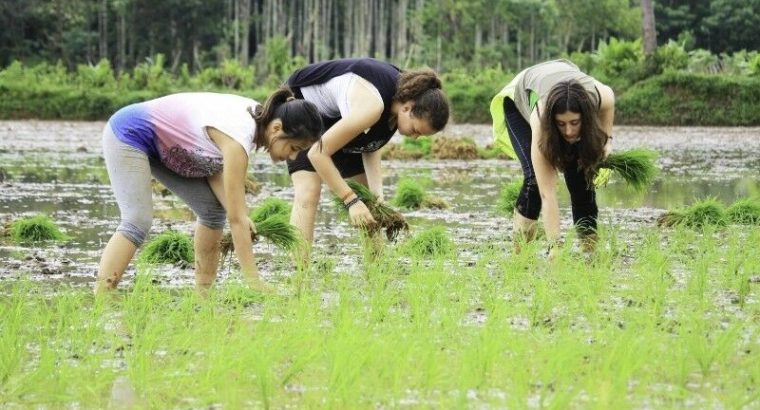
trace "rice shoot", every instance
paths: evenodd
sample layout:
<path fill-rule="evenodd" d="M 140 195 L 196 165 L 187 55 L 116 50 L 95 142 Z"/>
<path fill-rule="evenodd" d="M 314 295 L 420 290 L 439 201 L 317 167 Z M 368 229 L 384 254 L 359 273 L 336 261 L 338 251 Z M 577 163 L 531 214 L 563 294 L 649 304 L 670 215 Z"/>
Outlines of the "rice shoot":
<path fill-rule="evenodd" d="M 629 185 L 639 192 L 646 190 L 652 183 L 658 172 L 655 162 L 657 158 L 657 154 L 655 151 L 646 149 L 632 149 L 632 150 L 610 154 L 605 161 L 602 162 L 601 168 L 608 169 L 619 176 Z"/>
<path fill-rule="evenodd" d="M 53 220 L 49 217 L 45 215 L 38 215 L 15 221 L 10 224 L 10 236 L 12 241 L 21 244 L 37 243 L 47 241 L 65 240 L 69 238 L 61 232 Z"/>
<path fill-rule="evenodd" d="M 139 257 L 139 261 L 151 264 L 157 264 L 164 263 L 168 264 L 187 263 L 193 263 L 194 259 L 194 255 L 193 242 L 189 235 L 180 232 L 169 230 L 160 234 L 148 242 L 143 248 Z"/>

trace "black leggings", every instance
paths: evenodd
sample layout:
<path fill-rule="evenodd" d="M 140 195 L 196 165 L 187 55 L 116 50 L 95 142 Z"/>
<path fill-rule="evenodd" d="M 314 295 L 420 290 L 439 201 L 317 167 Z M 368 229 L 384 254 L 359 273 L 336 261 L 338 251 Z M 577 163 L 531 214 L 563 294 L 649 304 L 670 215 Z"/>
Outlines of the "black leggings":
<path fill-rule="evenodd" d="M 528 219 L 537 220 L 541 209 L 541 199 L 531 159 L 531 129 L 529 123 L 523 118 L 510 98 L 504 98 L 504 108 L 507 128 L 510 140 L 521 164 L 524 176 L 523 184 L 516 202 L 516 211 Z M 566 167 L 564 174 L 565 182 L 571 197 L 572 214 L 574 223 L 580 234 L 585 235 L 595 232 L 597 225 L 598 210 L 593 184 L 588 184 L 582 171 L 577 167 Z"/>

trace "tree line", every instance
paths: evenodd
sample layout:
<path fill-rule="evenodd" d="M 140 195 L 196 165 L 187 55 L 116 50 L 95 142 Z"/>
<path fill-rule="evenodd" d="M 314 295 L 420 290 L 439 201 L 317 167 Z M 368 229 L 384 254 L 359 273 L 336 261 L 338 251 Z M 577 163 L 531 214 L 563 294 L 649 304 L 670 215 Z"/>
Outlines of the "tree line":
<path fill-rule="evenodd" d="M 404 67 L 426 65 L 442 71 L 458 68 L 476 69 L 497 66 L 514 71 L 539 61 L 578 51 L 592 51 L 612 37 L 628 41 L 642 36 L 642 7 L 652 6 L 650 0 L 228 0 L 4 0 L 0 5 L 0 66 L 6 66 L 16 59 L 27 63 L 60 61 L 72 70 L 79 64 L 94 64 L 103 58 L 111 61 L 117 72 L 128 70 L 159 54 L 165 56 L 168 68 L 174 73 L 183 66 L 194 73 L 232 58 L 244 66 L 283 67 L 282 60 L 300 59 L 304 62 L 351 56 L 370 56 L 394 62 Z M 675 39 L 688 46 L 718 53 L 757 48 L 756 39 L 760 37 L 760 0 L 662 0 L 654 2 L 653 14 L 658 44 Z"/>

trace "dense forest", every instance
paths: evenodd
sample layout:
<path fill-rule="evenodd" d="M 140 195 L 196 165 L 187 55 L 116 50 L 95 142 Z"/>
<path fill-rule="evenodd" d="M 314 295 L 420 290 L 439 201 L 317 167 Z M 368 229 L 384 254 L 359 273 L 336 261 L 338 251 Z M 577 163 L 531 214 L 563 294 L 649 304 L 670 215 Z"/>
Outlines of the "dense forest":
<path fill-rule="evenodd" d="M 370 56 L 395 62 L 402 66 L 427 65 L 442 71 L 457 67 L 480 68 L 498 66 L 513 70 L 566 53 L 595 50 L 600 43 L 612 37 L 630 41 L 642 36 L 642 4 L 653 2 L 658 44 L 677 39 L 688 47 L 705 49 L 715 54 L 756 49 L 760 35 L 760 0 L 669 0 L 655 1 L 621 0 L 193 0 L 3 0 L 0 5 L 0 68 L 17 59 L 26 63 L 62 61 L 69 68 L 108 59 L 119 73 L 159 54 L 163 54 L 172 73 L 185 64 L 192 73 L 228 59 L 235 59 L 245 66 L 253 64 L 263 68 L 281 65 L 270 60 L 299 57 L 307 61 L 354 56 Z"/>
<path fill-rule="evenodd" d="M 121 106 L 173 92 L 199 90 L 241 93 L 261 101 L 294 70 L 310 62 L 332 58 L 368 56 L 390 61 L 403 68 L 429 66 L 440 72 L 453 107 L 455 122 L 489 122 L 488 102 L 518 70 L 545 59 L 567 57 L 597 79 L 613 87 L 616 94 L 616 122 L 633 124 L 714 125 L 760 125 L 760 12 L 760 0 L 279 0 L 2 0 L 0 6 L 0 94 L 0 118 L 104 119 Z"/>

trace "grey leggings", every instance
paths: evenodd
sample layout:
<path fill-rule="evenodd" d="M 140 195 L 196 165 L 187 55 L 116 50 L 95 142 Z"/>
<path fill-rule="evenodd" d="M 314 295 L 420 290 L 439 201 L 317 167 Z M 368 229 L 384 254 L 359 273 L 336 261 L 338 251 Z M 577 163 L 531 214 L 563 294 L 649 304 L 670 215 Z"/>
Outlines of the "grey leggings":
<path fill-rule="evenodd" d="M 142 151 L 118 140 L 111 128 L 110 124 L 106 124 L 103 133 L 102 142 L 105 161 L 112 188 L 121 213 L 121 221 L 117 230 L 138 247 L 145 241 L 151 226 L 153 213 L 151 179 L 151 175 L 163 184 L 172 192 L 186 202 L 197 216 L 197 222 L 211 229 L 219 230 L 224 227 L 226 220 L 226 212 L 209 186 L 206 178 L 189 178 L 183 177 L 168 169 L 158 161 L 152 160 Z"/>

